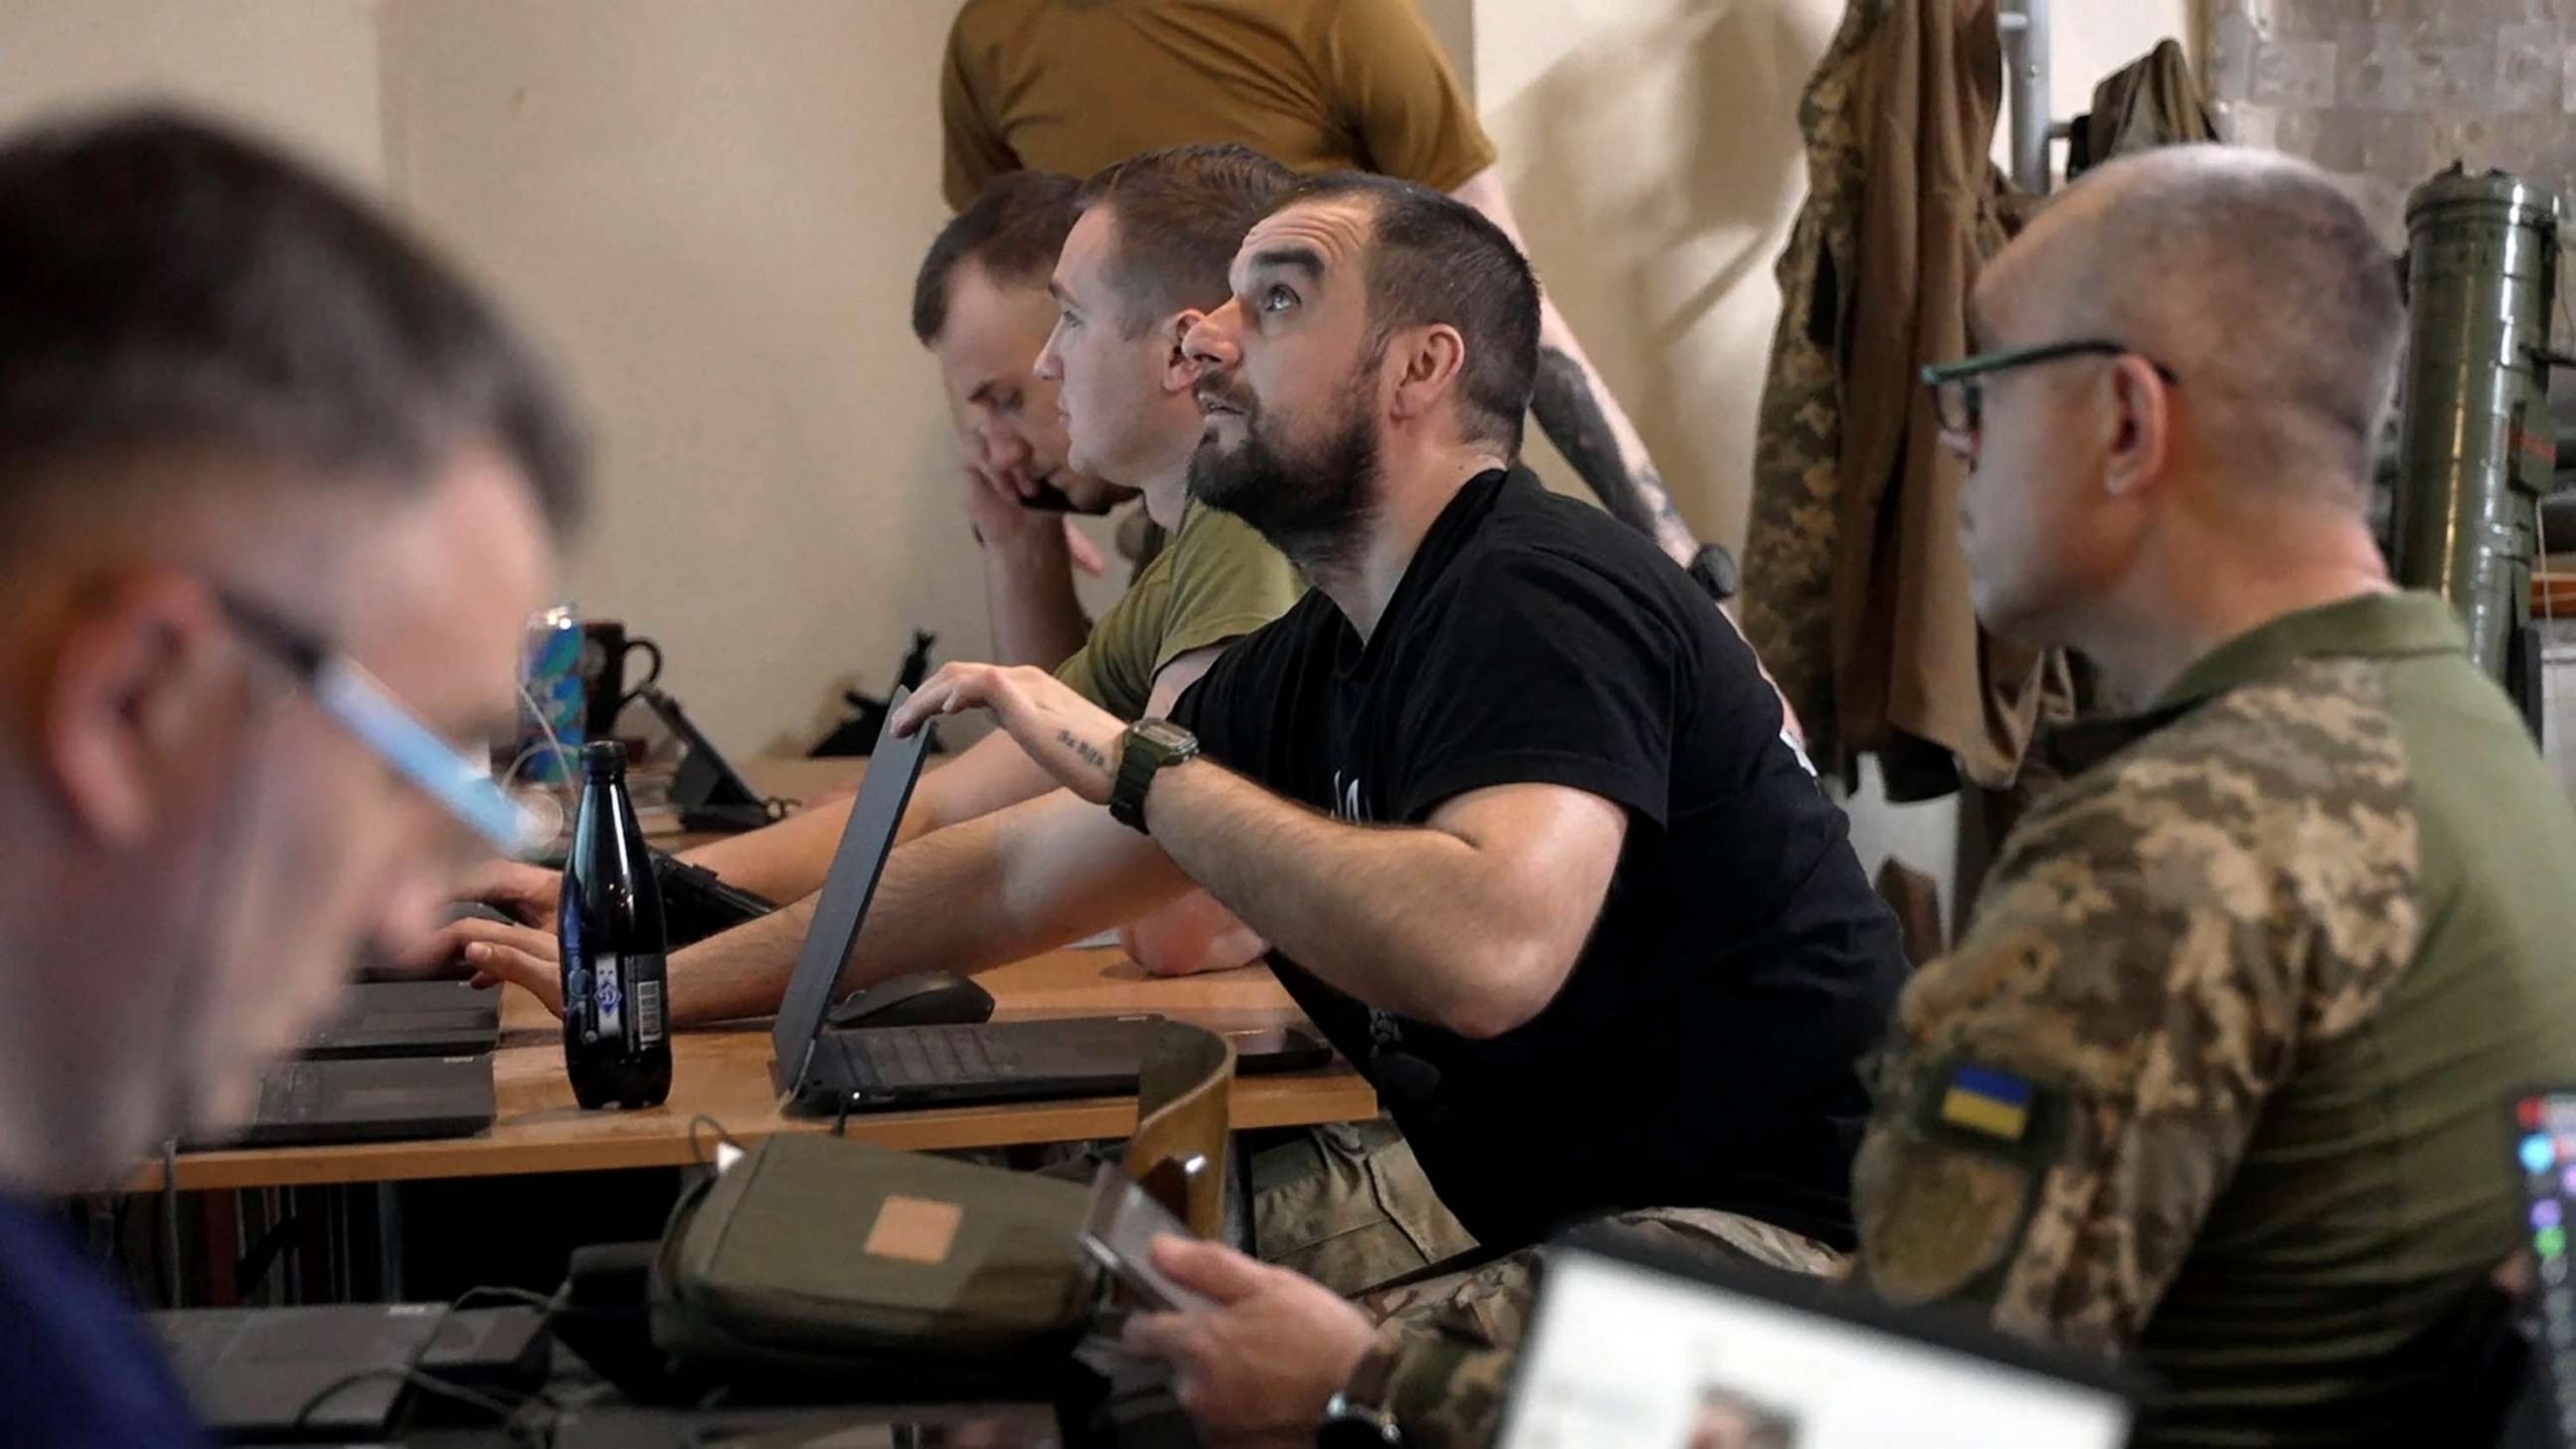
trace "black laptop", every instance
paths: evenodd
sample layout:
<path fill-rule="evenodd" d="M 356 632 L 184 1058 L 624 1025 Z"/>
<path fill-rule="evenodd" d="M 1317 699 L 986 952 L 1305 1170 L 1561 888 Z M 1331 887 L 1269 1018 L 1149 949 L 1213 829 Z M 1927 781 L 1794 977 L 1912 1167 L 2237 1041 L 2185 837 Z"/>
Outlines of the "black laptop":
<path fill-rule="evenodd" d="M 383 1437 L 411 1390 L 414 1373 L 455 1385 L 515 1395 L 537 1389 L 546 1374 L 552 1340 L 541 1312 L 525 1307 L 463 1309 L 432 1303 L 163 1311 L 147 1315 L 198 1415 L 222 1438 L 237 1442 L 270 1443 Z"/>
<path fill-rule="evenodd" d="M 309 1059 L 465 1056 L 494 1051 L 500 1038 L 500 992 L 477 989 L 464 980 L 357 983 L 347 988 L 340 1013 L 306 1040 L 300 1054 Z"/>
<path fill-rule="evenodd" d="M 1839 1283 L 1711 1261 L 1650 1247 L 1595 1229 L 1572 1234 L 1547 1263 L 1504 1414 L 1499 1449 L 1883 1449 L 2120 1448 L 2131 1438 L 2139 1387 L 2107 1362 L 2047 1351 L 1950 1312 L 1902 1310 Z"/>
<path fill-rule="evenodd" d="M 411 1388 L 404 1375 L 439 1328 L 445 1304 L 407 1304 L 270 1309 L 212 1309 L 154 1313 L 148 1316 L 198 1414 L 220 1438 L 263 1442 L 381 1436 Z"/>
<path fill-rule="evenodd" d="M 1158 1018 L 1151 1015 L 951 1026 L 825 1030 L 828 1009 L 921 769 L 928 730 L 903 740 L 881 731 L 826 879 L 773 1031 L 773 1081 L 803 1111 L 830 1114 L 1023 1100 L 1132 1094 Z M 1329 1064 L 1330 1050 L 1310 1036 L 1294 1032 L 1247 1033 L 1237 1041 L 1239 1071 L 1295 1071 Z"/>
<path fill-rule="evenodd" d="M 238 1130 L 193 1139 L 182 1144 L 191 1149 L 320 1145 L 387 1140 L 417 1140 L 470 1136 L 488 1129 L 497 1117 L 491 1054 L 455 1057 L 420 1057 L 282 1062 L 263 1075 L 259 1106 L 252 1121 Z"/>

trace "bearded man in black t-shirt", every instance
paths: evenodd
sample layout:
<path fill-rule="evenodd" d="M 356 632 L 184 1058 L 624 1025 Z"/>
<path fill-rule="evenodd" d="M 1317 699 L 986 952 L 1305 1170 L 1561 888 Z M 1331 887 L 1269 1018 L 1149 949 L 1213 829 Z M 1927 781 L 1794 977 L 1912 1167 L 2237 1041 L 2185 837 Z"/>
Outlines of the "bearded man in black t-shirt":
<path fill-rule="evenodd" d="M 1535 365 L 1538 301 L 1529 267 L 1508 238 L 1466 206 L 1382 177 L 1311 180 L 1249 233 L 1233 265 L 1231 302 L 1196 322 L 1181 343 L 1207 423 L 1190 479 L 1195 496 L 1241 515 L 1300 566 L 1315 587 L 1286 617 L 1238 642 L 1165 720 L 1126 726 L 1037 671 L 953 665 L 925 684 L 897 719 L 907 729 L 937 713 L 985 707 L 1067 790 L 895 855 L 844 984 L 949 960 L 942 919 L 980 921 L 993 965 L 1080 935 L 1196 880 L 1273 945 L 1277 973 L 1312 1019 L 1375 1084 L 1444 1200 L 1488 1248 L 1524 1245 L 1573 1220 L 1643 1206 L 1721 1208 L 1837 1247 L 1849 1244 L 1848 1169 L 1869 1104 L 1856 1063 L 1883 1030 L 1902 971 L 1897 933 L 1848 844 L 1845 820 L 1781 735 L 1781 709 L 1749 651 L 1687 576 L 1635 533 L 1512 468 Z"/>

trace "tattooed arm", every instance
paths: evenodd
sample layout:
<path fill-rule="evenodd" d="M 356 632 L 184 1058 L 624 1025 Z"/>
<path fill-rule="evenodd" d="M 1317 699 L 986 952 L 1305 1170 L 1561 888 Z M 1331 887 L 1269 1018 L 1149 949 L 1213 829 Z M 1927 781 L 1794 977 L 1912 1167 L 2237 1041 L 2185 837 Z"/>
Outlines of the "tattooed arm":
<path fill-rule="evenodd" d="M 1543 291 L 1539 362 L 1531 409 L 1542 430 L 1613 515 L 1648 534 L 1668 556 L 1686 567 L 1695 561 L 1701 547 L 1676 508 L 1637 431 L 1597 373 L 1555 304 Z M 1481 211 L 1526 251 L 1496 167 L 1488 167 L 1459 187 L 1452 195 Z"/>
<path fill-rule="evenodd" d="M 1482 1038 L 1513 1030 L 1542 1011 L 1566 979 L 1605 902 L 1628 824 L 1622 808 L 1585 791 L 1548 784 L 1511 783 L 1470 790 L 1440 804 L 1420 827 L 1374 827 L 1337 822 L 1202 758 L 1159 770 L 1144 801 L 1152 841 L 1116 825 L 1096 807 L 1111 799 L 1125 726 L 1041 671 L 951 663 L 932 676 L 894 713 L 893 729 L 905 733 L 937 714 L 983 708 L 1071 793 L 1048 798 L 1089 802 L 1088 822 L 1178 868 L 1300 966 L 1364 1003 Z M 1045 901 L 1075 862 L 1103 853 L 1107 845 L 1036 847 L 1034 833 L 1005 851 L 990 897 L 1017 905 Z M 975 822 L 921 842 L 920 850 L 983 827 Z M 1061 925 L 1066 918 L 1052 905 L 1029 913 Z"/>

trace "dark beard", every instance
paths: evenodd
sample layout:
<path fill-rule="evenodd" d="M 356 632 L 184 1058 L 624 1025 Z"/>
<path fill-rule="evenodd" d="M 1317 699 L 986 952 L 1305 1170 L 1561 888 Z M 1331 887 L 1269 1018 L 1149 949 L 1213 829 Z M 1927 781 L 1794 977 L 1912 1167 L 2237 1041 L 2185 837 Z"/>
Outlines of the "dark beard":
<path fill-rule="evenodd" d="M 1282 446 L 1265 425 L 1266 417 L 1248 396 L 1227 395 L 1225 401 L 1242 409 L 1245 438 L 1230 451 L 1221 453 L 1214 442 L 1204 437 L 1190 459 L 1187 487 L 1191 498 L 1236 515 L 1309 576 L 1332 572 L 1355 557 L 1375 509 L 1380 448 L 1357 387 L 1345 394 L 1336 425 L 1319 445 L 1301 452 Z"/>

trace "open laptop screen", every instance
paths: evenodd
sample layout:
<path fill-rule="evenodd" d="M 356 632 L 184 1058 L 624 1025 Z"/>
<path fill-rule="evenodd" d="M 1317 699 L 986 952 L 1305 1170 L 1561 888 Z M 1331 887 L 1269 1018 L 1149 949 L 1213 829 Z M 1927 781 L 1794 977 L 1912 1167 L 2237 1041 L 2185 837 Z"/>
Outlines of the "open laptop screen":
<path fill-rule="evenodd" d="M 2561 1087 L 2518 1096 L 2512 1107 L 2514 1170 L 2522 1185 L 2527 1237 L 2536 1262 L 2546 1347 L 2540 1358 L 2551 1380 L 2561 1443 L 2576 1443 L 2576 1285 L 2570 1284 L 2569 1233 L 2576 1230 L 2576 1087 Z"/>
<path fill-rule="evenodd" d="M 2088 1364 L 2054 1372 L 2035 1351 L 1938 1320 L 1937 1337 L 1899 1328 L 1899 1316 L 1855 1290 L 1707 1271 L 1697 1264 L 1686 1273 L 1571 1247 L 1550 1258 L 1501 1437 L 1503 1449 L 1992 1449 L 2116 1449 L 2127 1442 L 2133 1414 L 2131 1397 L 2106 1373 L 2095 1379 Z"/>
<path fill-rule="evenodd" d="M 902 740 L 882 729 L 812 916 L 791 981 L 773 1025 L 773 1054 L 785 1087 L 794 1087 L 827 1014 L 845 960 L 866 912 L 921 768 L 931 729 L 925 728 Z M 909 696 L 900 688 L 889 702 L 889 714 Z"/>

